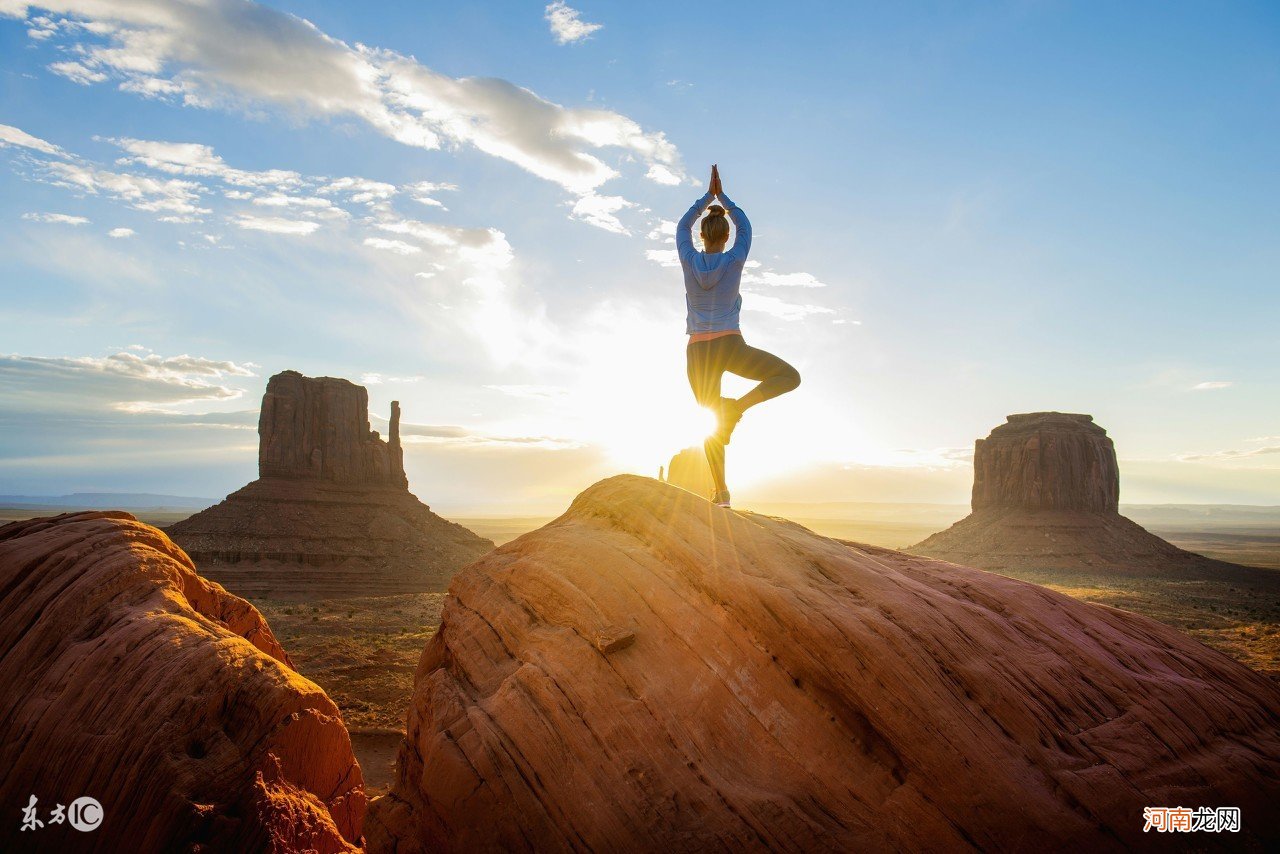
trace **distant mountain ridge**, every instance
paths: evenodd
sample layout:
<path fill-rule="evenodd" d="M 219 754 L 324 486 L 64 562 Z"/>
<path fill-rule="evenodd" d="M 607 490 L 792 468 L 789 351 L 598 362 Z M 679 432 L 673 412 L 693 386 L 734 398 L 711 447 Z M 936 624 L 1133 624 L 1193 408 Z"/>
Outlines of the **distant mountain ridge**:
<path fill-rule="evenodd" d="M 0 495 L 0 505 L 19 508 L 38 507 L 88 509 L 149 509 L 162 508 L 202 509 L 216 503 L 218 499 L 214 498 L 145 493 L 73 493 L 56 496 Z"/>

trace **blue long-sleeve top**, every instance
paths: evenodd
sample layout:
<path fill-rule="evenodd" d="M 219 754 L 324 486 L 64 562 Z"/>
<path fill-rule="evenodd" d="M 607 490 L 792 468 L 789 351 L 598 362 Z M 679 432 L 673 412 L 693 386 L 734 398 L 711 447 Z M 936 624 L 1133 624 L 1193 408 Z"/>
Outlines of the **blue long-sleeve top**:
<path fill-rule="evenodd" d="M 711 253 L 695 251 L 691 230 L 700 213 L 709 205 L 713 197 L 711 193 L 707 193 L 693 204 L 678 222 L 676 233 L 676 245 L 684 276 L 687 310 L 686 334 L 739 330 L 739 317 L 741 309 L 740 281 L 751 243 L 751 225 L 744 212 L 721 192 L 719 198 L 736 229 L 736 236 L 732 248 L 725 252 Z"/>

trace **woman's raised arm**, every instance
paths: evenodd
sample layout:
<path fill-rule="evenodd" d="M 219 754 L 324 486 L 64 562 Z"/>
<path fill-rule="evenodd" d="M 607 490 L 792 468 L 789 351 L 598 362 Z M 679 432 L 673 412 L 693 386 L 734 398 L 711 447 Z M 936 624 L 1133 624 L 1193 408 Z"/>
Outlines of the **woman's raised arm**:
<path fill-rule="evenodd" d="M 682 261 L 696 253 L 693 244 L 691 230 L 693 224 L 700 214 L 708 205 L 712 198 L 712 194 L 709 190 L 691 206 L 678 222 L 676 230 L 676 243 L 678 256 Z"/>
<path fill-rule="evenodd" d="M 745 260 L 750 249 L 752 237 L 751 225 L 744 211 L 733 202 L 721 189 L 719 195 L 720 201 L 726 209 L 727 214 L 735 226 L 736 234 L 733 246 L 729 253 L 734 260 Z"/>

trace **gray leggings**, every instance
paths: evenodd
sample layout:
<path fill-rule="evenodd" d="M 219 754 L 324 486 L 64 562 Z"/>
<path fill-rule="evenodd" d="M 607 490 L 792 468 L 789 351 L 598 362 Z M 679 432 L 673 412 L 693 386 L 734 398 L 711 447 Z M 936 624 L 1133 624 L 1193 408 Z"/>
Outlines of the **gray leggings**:
<path fill-rule="evenodd" d="M 761 381 L 756 388 L 762 399 L 766 400 L 793 390 L 800 385 L 800 374 L 794 367 L 777 356 L 747 345 L 740 333 L 704 341 L 692 342 L 687 345 L 687 371 L 689 382 L 698 403 L 703 406 L 711 406 L 719 401 L 723 374 L 727 372 L 749 379 Z"/>

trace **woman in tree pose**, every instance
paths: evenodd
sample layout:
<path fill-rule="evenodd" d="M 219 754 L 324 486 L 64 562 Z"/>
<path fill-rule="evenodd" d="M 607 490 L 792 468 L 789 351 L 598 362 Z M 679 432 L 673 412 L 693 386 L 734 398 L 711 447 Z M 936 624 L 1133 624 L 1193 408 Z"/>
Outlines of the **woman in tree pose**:
<path fill-rule="evenodd" d="M 717 429 L 703 444 L 716 489 L 712 500 L 721 507 L 730 507 L 730 494 L 725 482 L 725 447 L 744 412 L 759 403 L 798 388 L 801 377 L 795 368 L 775 355 L 747 345 L 740 330 L 739 317 L 741 308 L 740 281 L 751 243 L 751 226 L 744 212 L 724 193 L 717 167 L 713 165 L 708 191 L 692 205 L 677 224 L 676 243 L 684 278 L 687 308 L 687 377 L 698 404 L 712 410 L 717 416 Z M 726 372 L 759 382 L 757 386 L 739 399 L 721 397 L 721 379 Z M 705 209 L 707 213 L 699 228 L 705 251 L 695 251 L 691 231 L 694 222 Z M 737 232 L 732 248 L 727 251 L 730 218 Z M 710 204 L 717 197 L 721 204 Z"/>

